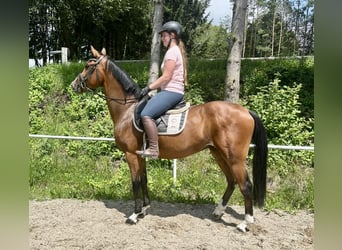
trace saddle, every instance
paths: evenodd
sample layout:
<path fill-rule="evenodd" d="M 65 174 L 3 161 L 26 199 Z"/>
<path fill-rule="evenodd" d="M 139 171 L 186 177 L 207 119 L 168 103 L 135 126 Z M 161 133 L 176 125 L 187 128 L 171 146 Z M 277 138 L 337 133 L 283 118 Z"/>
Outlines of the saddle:
<path fill-rule="evenodd" d="M 173 135 L 178 134 L 183 131 L 185 126 L 188 113 L 190 105 L 190 103 L 183 98 L 177 105 L 155 120 L 157 127 L 159 135 Z M 133 123 L 136 129 L 141 132 L 144 132 L 144 129 L 140 115 L 143 109 L 146 105 L 150 97 L 148 96 L 147 98 L 143 98 L 136 106 L 133 113 L 134 117 L 133 118 Z"/>

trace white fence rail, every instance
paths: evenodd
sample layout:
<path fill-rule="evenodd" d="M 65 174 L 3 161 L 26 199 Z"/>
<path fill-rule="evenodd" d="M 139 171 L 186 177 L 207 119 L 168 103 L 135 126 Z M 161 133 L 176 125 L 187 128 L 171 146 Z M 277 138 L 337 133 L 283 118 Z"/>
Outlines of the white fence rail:
<path fill-rule="evenodd" d="M 58 139 L 62 139 L 79 140 L 86 140 L 103 141 L 115 141 L 115 139 L 113 138 L 105 138 L 99 137 L 101 138 L 93 137 L 86 137 L 70 136 L 66 136 L 48 135 L 30 134 L 29 133 L 29 137 L 34 138 L 41 138 Z"/>
<path fill-rule="evenodd" d="M 34 138 L 42 138 L 57 139 L 61 139 L 80 140 L 84 140 L 103 141 L 115 141 L 115 139 L 114 138 L 94 137 L 88 137 L 68 136 L 48 135 L 33 134 L 29 134 L 29 137 Z M 290 146 L 282 145 L 274 145 L 270 144 L 269 143 L 268 148 L 274 149 L 278 149 L 297 150 L 314 150 L 314 147 L 312 146 L 296 146 L 288 145 Z M 254 147 L 256 145 L 252 144 L 251 143 L 250 147 Z"/>
<path fill-rule="evenodd" d="M 115 138 L 92 137 L 88 137 L 68 136 L 48 135 L 33 134 L 29 134 L 29 137 L 34 138 L 38 138 L 57 139 L 61 139 L 78 140 L 82 140 L 103 141 L 114 141 L 115 143 Z M 295 146 L 275 145 L 270 145 L 269 143 L 268 148 L 276 149 L 297 150 L 314 150 L 314 146 Z M 177 161 L 175 158 L 173 161 L 173 177 L 174 183 L 176 182 L 177 174 Z M 252 144 L 251 143 L 250 147 L 254 147 L 256 145 Z"/>

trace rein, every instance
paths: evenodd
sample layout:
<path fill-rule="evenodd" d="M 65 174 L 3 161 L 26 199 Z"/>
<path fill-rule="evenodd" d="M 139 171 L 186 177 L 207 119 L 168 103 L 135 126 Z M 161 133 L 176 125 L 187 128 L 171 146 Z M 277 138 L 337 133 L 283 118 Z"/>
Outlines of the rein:
<path fill-rule="evenodd" d="M 95 91 L 95 90 L 88 87 L 86 83 L 89 77 L 93 74 L 94 70 L 96 70 L 96 80 L 98 80 L 97 66 L 102 60 L 102 59 L 107 56 L 102 55 L 97 59 L 91 59 L 88 61 L 95 61 L 95 62 L 91 67 L 89 71 L 87 71 L 87 73 L 85 77 L 83 77 L 81 73 L 78 76 L 79 80 L 80 78 L 80 84 L 79 82 L 80 87 L 85 89 L 88 91 L 94 93 L 92 94 L 96 94 L 105 100 L 115 101 L 115 102 L 119 104 L 124 105 L 131 103 L 135 103 L 137 102 L 139 98 L 135 97 L 131 98 L 124 97 L 126 98 L 115 98 L 109 97 L 103 94 L 96 92 Z"/>
<path fill-rule="evenodd" d="M 131 103 L 136 103 L 139 98 L 135 97 L 131 98 L 115 98 L 107 97 L 106 95 L 99 93 L 95 92 L 93 89 L 87 88 L 89 90 L 101 97 L 102 99 L 107 100 L 114 101 L 119 104 L 124 105 Z"/>

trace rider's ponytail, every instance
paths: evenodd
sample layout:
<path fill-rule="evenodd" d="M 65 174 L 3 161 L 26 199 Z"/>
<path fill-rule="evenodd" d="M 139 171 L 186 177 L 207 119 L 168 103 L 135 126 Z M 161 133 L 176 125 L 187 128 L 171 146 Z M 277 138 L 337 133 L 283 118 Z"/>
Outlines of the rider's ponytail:
<path fill-rule="evenodd" d="M 183 62 L 183 73 L 185 87 L 188 83 L 187 64 L 188 64 L 186 52 L 184 43 L 180 40 L 179 39 L 178 45 L 181 51 Z"/>

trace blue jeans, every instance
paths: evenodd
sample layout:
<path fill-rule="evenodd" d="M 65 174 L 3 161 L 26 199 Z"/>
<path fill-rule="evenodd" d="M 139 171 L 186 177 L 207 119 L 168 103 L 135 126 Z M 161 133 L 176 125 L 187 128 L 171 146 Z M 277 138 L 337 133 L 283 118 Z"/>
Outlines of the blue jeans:
<path fill-rule="evenodd" d="M 159 117 L 165 113 L 168 110 L 172 108 L 178 103 L 181 101 L 184 95 L 179 93 L 164 90 L 159 92 L 150 99 L 144 108 L 141 113 L 141 117 L 143 117 L 147 116 L 153 119 L 155 119 Z"/>

